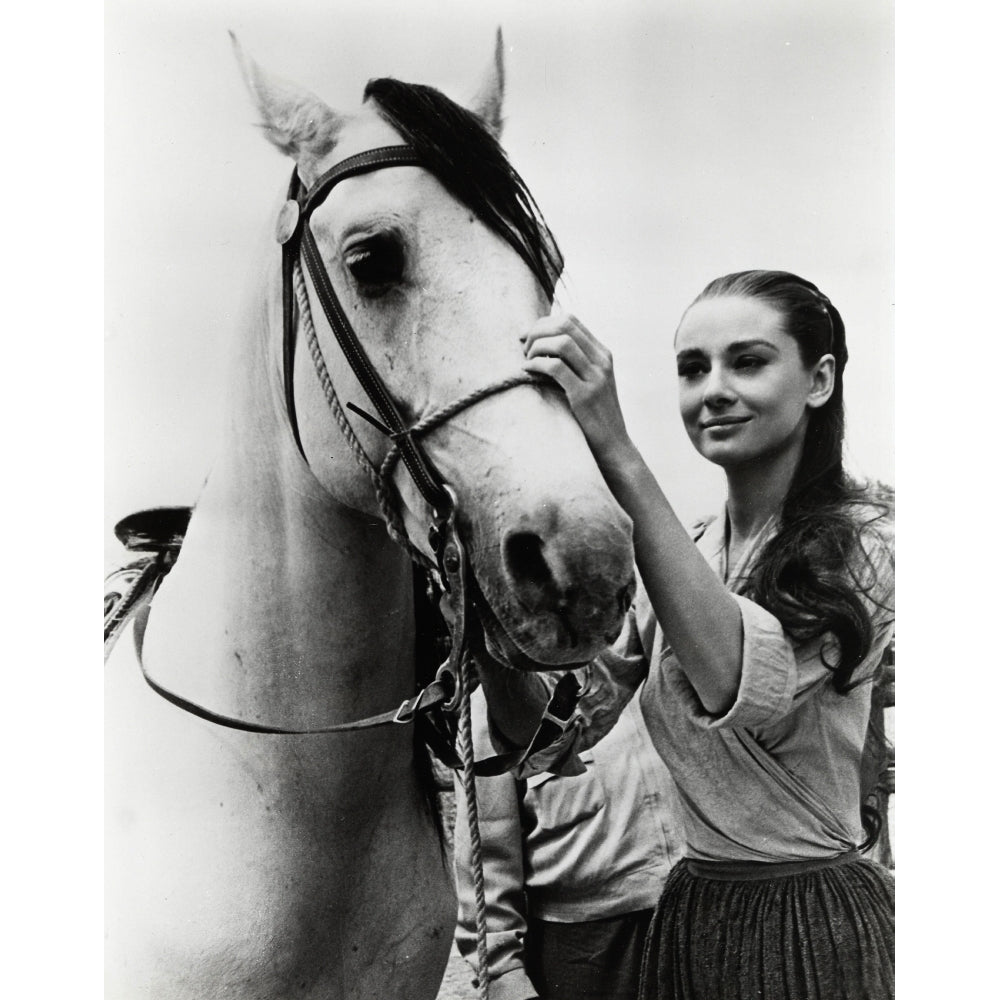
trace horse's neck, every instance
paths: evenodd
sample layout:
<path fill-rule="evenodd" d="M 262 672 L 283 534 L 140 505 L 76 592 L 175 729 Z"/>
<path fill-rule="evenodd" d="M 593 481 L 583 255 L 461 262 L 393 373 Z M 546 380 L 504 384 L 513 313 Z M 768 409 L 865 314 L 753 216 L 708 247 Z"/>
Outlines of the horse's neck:
<path fill-rule="evenodd" d="M 179 560 L 157 595 L 146 636 L 145 662 L 159 682 L 217 711 L 272 725 L 304 726 L 334 723 L 387 709 L 412 692 L 412 589 L 409 560 L 388 537 L 383 523 L 339 504 L 321 488 L 301 461 L 280 414 L 268 344 L 259 336 L 256 346 L 243 353 L 241 381 L 220 457 L 197 504 Z"/>

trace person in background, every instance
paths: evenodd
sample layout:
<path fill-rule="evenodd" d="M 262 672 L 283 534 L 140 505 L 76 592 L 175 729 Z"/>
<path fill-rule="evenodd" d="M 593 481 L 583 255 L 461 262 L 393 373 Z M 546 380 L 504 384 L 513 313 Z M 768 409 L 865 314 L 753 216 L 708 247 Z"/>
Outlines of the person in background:
<path fill-rule="evenodd" d="M 579 706 L 558 740 L 519 771 L 573 769 L 579 751 L 594 742 L 645 676 L 639 702 L 654 745 L 672 773 L 683 812 L 688 849 L 669 876 L 647 936 L 640 1000 L 882 1000 L 894 994 L 894 886 L 891 872 L 864 855 L 879 833 L 863 766 L 873 690 L 895 624 L 892 490 L 849 477 L 843 463 L 845 330 L 840 313 L 814 283 L 784 271 L 732 273 L 711 282 L 682 316 L 674 338 L 681 418 L 696 450 L 726 473 L 727 493 L 723 509 L 687 533 L 627 432 L 617 396 L 611 354 L 577 319 L 562 314 L 543 318 L 524 336 L 527 370 L 551 376 L 562 388 L 610 488 L 633 522 L 637 566 L 643 585 L 615 649 L 579 671 L 584 681 Z M 529 745 L 556 677 L 514 671 L 482 656 L 478 671 L 489 703 L 492 742 L 501 753 Z"/>
<path fill-rule="evenodd" d="M 672 780 L 650 741 L 636 698 L 631 701 L 607 736 L 578 756 L 583 773 L 559 776 L 542 772 L 522 781 L 509 774 L 477 778 L 476 786 L 487 909 L 487 946 L 491 1000 L 633 1000 L 637 994 L 643 942 L 657 899 L 671 867 L 685 853 Z M 455 869 L 459 908 L 456 942 L 461 953 L 475 969 L 477 965 L 476 910 L 468 819 L 461 781 L 456 780 Z M 472 699 L 474 745 L 478 759 L 491 755 L 485 704 L 480 688 Z"/>

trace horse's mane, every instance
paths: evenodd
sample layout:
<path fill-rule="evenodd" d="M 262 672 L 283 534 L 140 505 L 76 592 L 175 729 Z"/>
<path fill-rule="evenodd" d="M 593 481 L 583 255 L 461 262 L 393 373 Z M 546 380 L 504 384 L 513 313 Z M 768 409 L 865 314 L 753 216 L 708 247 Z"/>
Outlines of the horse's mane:
<path fill-rule="evenodd" d="M 363 96 L 373 101 L 378 111 L 416 150 L 422 161 L 451 194 L 472 210 L 480 220 L 514 247 L 535 275 L 551 301 L 563 264 L 562 255 L 539 209 L 523 181 L 508 160 L 502 147 L 477 116 L 432 87 L 406 83 L 390 78 L 369 80 Z"/>

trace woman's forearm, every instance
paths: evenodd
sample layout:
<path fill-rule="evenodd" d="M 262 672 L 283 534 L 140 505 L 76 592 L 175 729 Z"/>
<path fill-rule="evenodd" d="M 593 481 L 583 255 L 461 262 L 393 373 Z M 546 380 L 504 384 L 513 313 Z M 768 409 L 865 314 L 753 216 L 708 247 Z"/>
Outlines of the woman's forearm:
<path fill-rule="evenodd" d="M 619 445 L 598 459 L 608 484 L 620 504 L 632 518 L 637 565 L 658 622 L 707 712 L 720 715 L 732 706 L 739 688 L 743 640 L 742 618 L 738 605 L 693 543 L 632 440 Z"/>
<path fill-rule="evenodd" d="M 556 313 L 540 320 L 524 335 L 526 370 L 552 377 L 563 391 L 612 492 L 633 521 L 637 564 L 659 624 L 707 711 L 719 715 L 730 708 L 738 691 L 742 658 L 742 617 L 735 601 L 695 547 L 628 434 L 618 398 L 611 353 L 575 316 Z"/>

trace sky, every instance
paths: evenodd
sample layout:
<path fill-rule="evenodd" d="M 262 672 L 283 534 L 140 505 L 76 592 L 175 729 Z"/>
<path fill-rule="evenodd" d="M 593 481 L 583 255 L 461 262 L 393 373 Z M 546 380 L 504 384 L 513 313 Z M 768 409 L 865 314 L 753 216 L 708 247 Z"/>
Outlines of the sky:
<path fill-rule="evenodd" d="M 105 495 L 107 524 L 141 505 L 192 503 L 211 464 L 227 351 L 260 234 L 292 166 L 261 137 L 231 50 L 228 29 L 268 71 L 308 87 L 336 108 L 356 108 L 367 78 L 386 75 L 434 85 L 460 101 L 474 92 L 491 56 L 495 30 L 503 29 L 507 78 L 505 146 L 556 234 L 567 262 L 559 300 L 611 347 L 629 429 L 681 516 L 690 519 L 715 508 L 722 497 L 722 476 L 693 452 L 678 418 L 671 338 L 684 309 L 711 278 L 754 266 L 792 270 L 818 283 L 845 318 L 851 361 L 847 370 L 848 444 L 852 469 L 893 482 L 893 397 L 892 16 L 886 2 L 620 2 L 612 4 L 562 0 L 340 4 L 312 0 L 108 3 L 105 7 Z"/>

